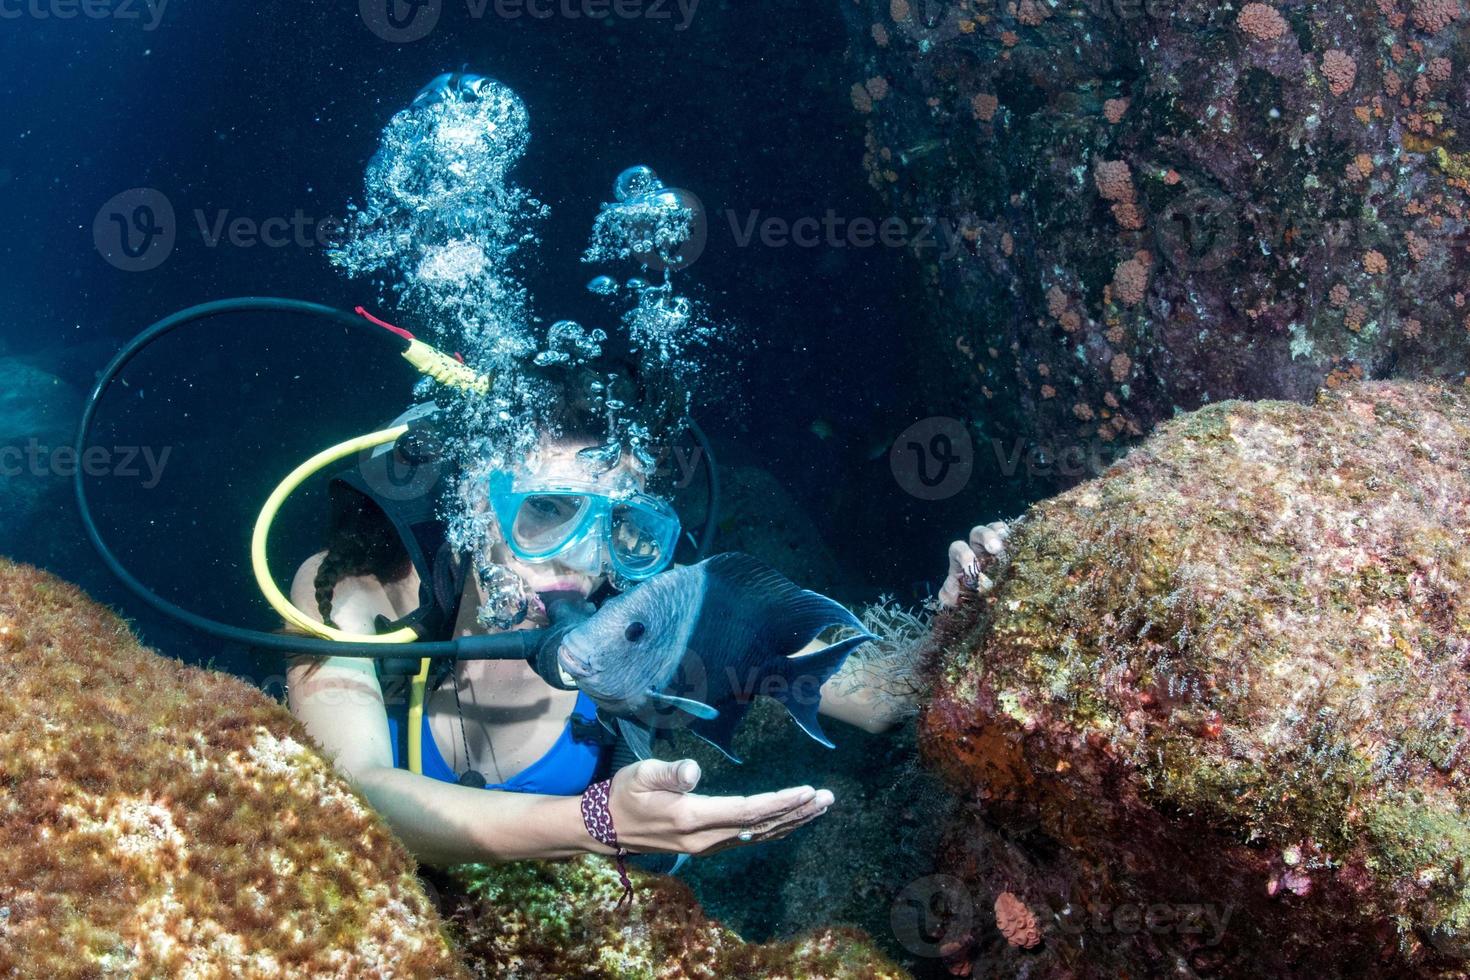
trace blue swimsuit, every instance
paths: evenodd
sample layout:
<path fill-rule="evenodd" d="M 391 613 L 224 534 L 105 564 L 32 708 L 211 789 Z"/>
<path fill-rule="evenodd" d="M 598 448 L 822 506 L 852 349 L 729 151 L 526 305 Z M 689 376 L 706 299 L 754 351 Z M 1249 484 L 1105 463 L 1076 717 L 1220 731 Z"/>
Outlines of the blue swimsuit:
<path fill-rule="evenodd" d="M 596 707 L 586 694 L 579 692 L 573 711 L 558 739 L 542 757 L 504 783 L 487 785 L 485 789 L 558 796 L 577 796 L 584 792 L 590 784 L 602 760 L 603 749 L 599 744 L 573 738 L 573 720 L 595 724 Z M 422 725 L 422 775 L 455 784 L 459 779 L 444 758 L 432 734 L 428 712 L 424 711 Z M 388 720 L 393 747 L 395 767 L 405 768 L 407 764 L 400 751 L 400 731 L 406 722 L 407 709 L 405 704 L 398 710 L 390 710 Z"/>

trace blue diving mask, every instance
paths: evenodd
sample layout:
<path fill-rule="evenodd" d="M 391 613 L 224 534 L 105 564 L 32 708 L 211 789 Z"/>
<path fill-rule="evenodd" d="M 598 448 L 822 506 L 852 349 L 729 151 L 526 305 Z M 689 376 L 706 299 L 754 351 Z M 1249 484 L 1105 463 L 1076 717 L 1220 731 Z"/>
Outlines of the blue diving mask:
<path fill-rule="evenodd" d="M 562 478 L 545 479 L 495 470 L 487 479 L 489 501 L 508 549 L 519 559 L 533 563 L 559 559 L 566 565 L 593 574 L 609 570 L 615 582 L 639 582 L 670 566 L 682 527 L 676 513 L 665 500 L 638 491 L 610 492 L 606 484 Z"/>

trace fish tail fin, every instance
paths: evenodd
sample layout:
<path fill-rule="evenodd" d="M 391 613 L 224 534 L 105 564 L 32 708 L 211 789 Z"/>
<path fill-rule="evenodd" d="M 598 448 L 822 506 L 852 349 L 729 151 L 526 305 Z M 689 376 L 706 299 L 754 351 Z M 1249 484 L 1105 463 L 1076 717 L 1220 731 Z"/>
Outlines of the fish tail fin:
<path fill-rule="evenodd" d="M 781 703 L 796 722 L 810 737 L 829 748 L 835 748 L 822 729 L 818 720 L 821 686 L 840 669 L 847 657 L 856 647 L 875 638 L 872 634 L 864 632 L 802 656 L 786 657 L 779 667 L 779 672 L 786 682 L 774 691 L 771 696 Z"/>

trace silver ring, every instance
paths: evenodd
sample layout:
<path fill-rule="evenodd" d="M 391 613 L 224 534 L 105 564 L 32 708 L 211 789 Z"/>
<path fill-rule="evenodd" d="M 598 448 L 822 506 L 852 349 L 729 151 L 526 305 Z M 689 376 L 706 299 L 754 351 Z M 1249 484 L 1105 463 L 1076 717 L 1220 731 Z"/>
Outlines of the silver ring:
<path fill-rule="evenodd" d="M 752 840 L 754 836 L 753 832 L 749 830 L 742 830 L 738 835 L 738 839 L 742 842 L 748 842 Z"/>

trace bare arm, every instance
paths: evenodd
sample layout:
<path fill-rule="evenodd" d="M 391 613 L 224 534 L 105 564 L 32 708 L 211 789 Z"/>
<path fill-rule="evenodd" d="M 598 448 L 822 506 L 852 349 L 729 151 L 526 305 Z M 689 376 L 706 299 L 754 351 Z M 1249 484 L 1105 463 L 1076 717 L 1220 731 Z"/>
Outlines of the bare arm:
<path fill-rule="evenodd" d="M 890 673 L 891 660 L 869 665 L 851 655 L 841 669 L 821 686 L 820 714 L 851 724 L 870 733 L 878 734 L 892 730 L 913 713 L 915 692 L 908 688 L 904 680 Z M 806 653 L 827 645 L 815 640 L 800 652 Z"/>
<path fill-rule="evenodd" d="M 848 658 L 842 669 L 822 686 L 820 713 L 854 725 L 871 733 L 881 733 L 892 729 L 916 711 L 918 691 L 913 679 L 915 650 L 905 651 L 900 643 L 898 656 L 864 657 L 860 654 Z M 974 527 L 965 541 L 956 541 L 950 546 L 947 576 L 937 598 L 942 607 L 954 606 L 969 596 L 981 595 L 993 589 L 993 582 L 982 570 L 1005 560 L 1010 529 L 1003 521 Z M 815 641 L 801 652 L 810 652 L 824 645 Z"/>
<path fill-rule="evenodd" d="M 449 784 L 394 768 L 383 695 L 372 662 L 350 658 L 301 658 L 288 673 L 291 708 L 323 751 L 381 814 L 418 859 L 430 865 L 569 857 L 582 853 L 611 853 L 587 834 L 581 820 L 579 799 L 483 790 Z M 800 787 L 753 797 L 708 797 L 692 794 L 701 773 L 691 760 L 675 763 L 650 760 L 620 771 L 614 781 L 611 808 L 623 845 L 635 851 L 701 854 L 735 845 L 740 831 L 753 830 L 755 841 L 781 837 L 824 812 L 833 800 L 829 792 Z M 346 630 L 370 632 L 376 615 L 398 616 L 384 591 L 369 580 L 349 579 L 339 584 L 332 608 L 333 621 Z M 317 619 L 313 580 L 321 555 L 304 563 L 292 587 L 292 602 L 305 613 Z"/>

